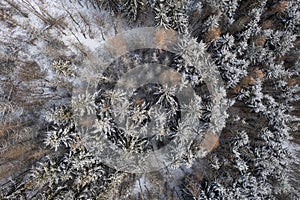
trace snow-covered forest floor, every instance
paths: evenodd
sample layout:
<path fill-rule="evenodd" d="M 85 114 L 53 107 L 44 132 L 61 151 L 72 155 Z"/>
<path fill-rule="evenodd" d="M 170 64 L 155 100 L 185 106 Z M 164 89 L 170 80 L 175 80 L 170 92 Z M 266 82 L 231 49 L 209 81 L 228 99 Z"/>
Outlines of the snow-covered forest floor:
<path fill-rule="evenodd" d="M 0 0 L 0 199 L 210 199 L 299 199 L 300 187 L 300 147 L 299 124 L 300 111 L 299 93 L 300 1 L 296 0 L 134 0 Z"/>

